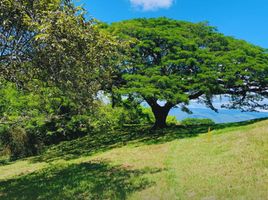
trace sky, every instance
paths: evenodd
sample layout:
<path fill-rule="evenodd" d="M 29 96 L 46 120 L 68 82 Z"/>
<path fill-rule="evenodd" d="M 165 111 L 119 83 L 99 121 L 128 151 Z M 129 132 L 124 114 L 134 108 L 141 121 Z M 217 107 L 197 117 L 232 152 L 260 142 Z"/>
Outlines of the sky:
<path fill-rule="evenodd" d="M 226 35 L 245 40 L 253 44 L 266 48 L 268 48 L 268 0 L 75 0 L 75 5 L 82 5 L 87 11 L 89 16 L 92 16 L 102 21 L 109 23 L 128 19 L 144 17 L 158 17 L 163 16 L 179 20 L 183 20 L 193 22 L 208 21 L 212 26 L 216 26 L 220 32 Z"/>

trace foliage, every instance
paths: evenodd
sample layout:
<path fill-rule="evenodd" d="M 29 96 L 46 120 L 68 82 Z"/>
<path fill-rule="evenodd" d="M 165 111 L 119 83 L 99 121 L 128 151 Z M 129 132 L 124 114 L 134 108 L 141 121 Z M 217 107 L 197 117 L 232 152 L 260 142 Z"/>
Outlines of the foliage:
<path fill-rule="evenodd" d="M 109 105 L 102 105 L 98 107 L 98 111 L 94 114 L 96 115 L 94 119 L 93 124 L 94 128 L 99 131 L 112 130 L 116 128 L 121 127 L 124 123 L 123 116 L 124 118 L 124 112 L 123 108 L 113 108 Z"/>
<path fill-rule="evenodd" d="M 39 87 L 39 92 L 37 93 L 18 90 L 15 85 L 9 82 L 2 81 L 0 87 L 0 142 L 3 146 L 10 154 L 14 158 L 22 157 L 36 154 L 40 152 L 44 145 L 54 144 L 64 140 L 68 140 L 91 133 L 93 128 L 91 121 L 92 116 L 90 112 L 84 115 L 79 113 L 77 107 L 79 107 L 68 98 L 64 96 L 62 92 L 57 88 L 45 87 Z"/>
<path fill-rule="evenodd" d="M 41 99 L 39 95 L 30 94 L 26 94 L 17 90 L 14 85 L 8 82 L 1 81 L 0 90 L 0 140 L 6 152 L 9 152 L 12 158 L 17 158 L 26 156 L 33 155 L 39 152 L 43 146 L 43 142 L 45 141 L 45 136 L 41 131 L 41 127 L 45 124 L 46 116 L 41 110 Z"/>
<path fill-rule="evenodd" d="M 215 125 L 215 122 L 211 119 L 206 118 L 202 119 L 194 118 L 187 118 L 183 120 L 182 120 L 180 124 L 185 126 L 189 126 L 194 125 L 192 126 L 207 125 Z"/>
<path fill-rule="evenodd" d="M 225 36 L 217 32 L 215 28 L 210 26 L 206 23 L 193 23 L 163 18 L 153 18 L 151 19 L 136 19 L 113 23 L 105 28 L 115 35 L 122 41 L 130 41 L 130 50 L 126 55 L 124 62 L 117 69 L 117 75 L 114 79 L 114 92 L 121 94 L 130 94 L 137 98 L 145 100 L 152 107 L 156 120 L 156 126 L 165 126 L 165 120 L 170 109 L 176 105 L 180 106 L 183 111 L 190 112 L 187 106 L 192 99 L 197 99 L 215 111 L 212 100 L 214 95 L 231 95 L 231 102 L 225 107 L 253 110 L 259 108 L 267 108 L 267 105 L 260 103 L 267 96 L 268 76 L 268 56 L 264 49 L 248 43 L 244 41 Z M 163 107 L 158 104 L 159 100 L 167 102 Z"/>
<path fill-rule="evenodd" d="M 13 157 L 21 157 L 35 154 L 46 144 L 58 143 L 59 141 L 72 139 L 92 132 L 93 126 L 93 111 L 96 106 L 97 93 L 109 83 L 112 67 L 119 57 L 117 50 L 118 43 L 110 36 L 98 28 L 98 22 L 92 18 L 86 19 L 84 10 L 67 0 L 42 0 L 38 1 L 26 0 L 19 1 L 13 0 L 1 0 L 0 5 L 0 115 L 0 135 L 1 145 L 8 149 Z"/>
<path fill-rule="evenodd" d="M 115 107 L 101 103 L 96 104 L 97 107 L 94 112 L 86 111 L 79 113 L 77 108 L 77 104 L 72 101 L 63 94 L 58 88 L 46 87 L 38 87 L 39 92 L 27 91 L 22 91 L 17 88 L 15 84 L 6 81 L 2 81 L 0 92 L 0 142 L 7 153 L 11 155 L 12 159 L 38 154 L 43 149 L 45 145 L 55 144 L 65 140 L 69 140 L 90 134 L 121 128 L 127 124 L 149 124 L 153 122 L 153 115 L 150 109 L 142 107 L 139 102 L 133 101 L 126 99 L 119 105 Z"/>
<path fill-rule="evenodd" d="M 27 0 L 18 1 L 14 0 L 1 0 L 0 5 L 0 76 L 17 84 L 25 87 L 25 83 L 34 79 L 38 79 L 47 83 L 48 86 L 56 86 L 64 91 L 65 95 L 76 100 L 80 104 L 88 108 L 89 106 L 94 107 L 93 102 L 99 89 L 109 82 L 112 65 L 117 62 L 117 42 L 106 33 L 100 30 L 97 26 L 97 21 L 93 19 L 86 20 L 84 16 L 84 10 L 79 7 L 75 7 L 70 1 L 60 0 L 41 0 L 37 1 Z"/>
<path fill-rule="evenodd" d="M 166 121 L 167 125 L 178 125 L 179 123 L 179 122 L 176 118 L 175 116 L 167 116 L 167 117 Z"/>
<path fill-rule="evenodd" d="M 103 104 L 99 105 L 98 108 L 97 112 L 95 112 L 95 116 L 91 118 L 93 122 L 92 122 L 95 132 L 97 129 L 100 133 L 101 132 L 105 130 L 114 130 L 120 128 L 121 128 L 126 125 L 142 125 L 149 124 L 153 123 L 153 116 L 151 110 L 143 107 L 139 104 L 136 102 L 131 102 L 127 100 L 124 100 L 121 105 L 122 106 L 117 105 L 116 107 L 112 107 L 112 105 L 108 104 L 107 105 Z"/>
<path fill-rule="evenodd" d="M 16 159 L 29 156 L 38 154 L 41 150 L 44 144 L 42 142 L 42 138 L 38 138 L 37 135 L 33 134 L 32 132 L 28 132 L 23 128 L 17 126 L 9 129 L 1 133 L 0 134 L 0 139 L 4 145 L 5 149 L 5 151 L 9 152 L 11 159 Z"/>

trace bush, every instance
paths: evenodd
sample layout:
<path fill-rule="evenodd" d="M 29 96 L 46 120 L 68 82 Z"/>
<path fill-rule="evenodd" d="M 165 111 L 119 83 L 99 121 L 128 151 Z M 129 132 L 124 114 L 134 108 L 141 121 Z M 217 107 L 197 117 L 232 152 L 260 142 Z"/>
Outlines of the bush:
<path fill-rule="evenodd" d="M 87 135 L 93 131 L 93 123 L 90 115 L 79 115 L 66 114 L 62 116 L 53 116 L 45 123 L 40 132 L 44 133 L 43 137 L 45 140 L 45 144 L 48 145 L 52 144 L 56 144 L 62 141 L 75 139 L 76 138 Z"/>
<path fill-rule="evenodd" d="M 178 125 L 179 123 L 175 116 L 167 116 L 167 118 L 166 122 L 168 126 L 173 125 Z"/>
<path fill-rule="evenodd" d="M 38 154 L 42 147 L 43 146 L 41 140 L 37 139 L 39 138 L 29 132 L 27 132 L 24 128 L 20 127 L 12 127 L 14 128 L 7 129 L 0 133 L 0 137 L 4 150 L 4 151 L 8 152 L 9 155 L 12 160 Z"/>
<path fill-rule="evenodd" d="M 155 120 L 155 118 L 151 109 L 152 108 L 148 108 L 142 107 L 142 112 L 144 116 L 142 119 L 143 124 L 153 124 Z"/>
<path fill-rule="evenodd" d="M 8 129 L 8 126 L 1 124 L 0 125 L 0 156 L 6 155 L 7 154 L 6 151 L 7 151 L 4 144 L 3 140 L 4 138 L 4 133 L 6 133 Z"/>
<path fill-rule="evenodd" d="M 154 121 L 154 117 L 152 112 L 150 108 L 145 108 L 140 105 L 141 104 L 136 104 L 132 106 L 133 102 L 130 103 L 126 101 L 125 100 L 124 105 L 113 107 L 110 104 L 106 105 L 102 104 L 98 106 L 98 109 L 94 116 L 91 116 L 91 119 L 94 130 L 99 130 L 97 131 L 106 130 L 111 130 L 122 127 L 125 125 L 130 125 L 137 124 L 141 125 L 148 124 L 152 124 Z"/>
<path fill-rule="evenodd" d="M 214 125 L 215 123 L 212 119 L 204 118 L 205 119 L 191 118 L 187 118 L 181 121 L 181 125 L 187 126 L 196 125 L 196 126 L 199 125 Z"/>
<path fill-rule="evenodd" d="M 129 96 L 127 100 L 126 98 L 123 102 L 122 100 L 120 107 L 124 109 L 124 117 L 121 119 L 123 124 L 141 124 L 139 125 L 145 124 L 149 124 L 153 123 L 154 119 L 154 118 L 153 114 L 150 108 L 144 108 L 139 100 L 135 100 L 133 97 Z"/>
<path fill-rule="evenodd" d="M 65 131 L 66 129 L 68 139 L 72 139 L 80 137 L 90 133 L 93 131 L 93 127 L 91 117 L 88 115 L 73 115 L 70 120 L 66 122 Z"/>
<path fill-rule="evenodd" d="M 65 97 L 59 89 L 48 87 L 38 87 L 39 92 L 32 92 L 20 90 L 13 84 L 5 81 L 0 81 L 0 107 L 0 151 L 4 152 L 14 158 L 19 158 L 37 154 L 42 149 L 44 145 L 54 144 L 64 140 L 72 139 L 88 133 L 92 128 L 87 115 L 80 115 L 78 111 L 78 106 L 69 99 Z"/>
<path fill-rule="evenodd" d="M 113 107 L 110 105 L 100 105 L 96 113 L 91 118 L 93 128 L 95 131 L 112 130 L 116 128 L 122 127 L 127 117 L 127 113 L 125 112 L 124 108 L 120 107 L 111 108 Z"/>

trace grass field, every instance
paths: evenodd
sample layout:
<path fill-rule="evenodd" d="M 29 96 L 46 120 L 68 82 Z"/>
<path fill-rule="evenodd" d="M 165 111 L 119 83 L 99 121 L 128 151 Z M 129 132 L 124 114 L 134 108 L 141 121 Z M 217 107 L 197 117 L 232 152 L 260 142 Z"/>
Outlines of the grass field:
<path fill-rule="evenodd" d="M 0 162 L 0 199 L 17 199 L 21 200 L 40 199 L 144 199 L 152 200 L 157 199 L 170 200 L 174 199 L 202 199 L 206 200 L 221 199 L 268 199 L 268 120 L 260 120 L 229 124 L 215 125 L 210 134 L 207 133 L 208 127 L 204 126 L 198 127 L 175 127 L 153 133 L 146 127 L 131 127 L 109 133 L 88 136 L 54 146 L 47 149 L 42 155 L 12 162 Z"/>

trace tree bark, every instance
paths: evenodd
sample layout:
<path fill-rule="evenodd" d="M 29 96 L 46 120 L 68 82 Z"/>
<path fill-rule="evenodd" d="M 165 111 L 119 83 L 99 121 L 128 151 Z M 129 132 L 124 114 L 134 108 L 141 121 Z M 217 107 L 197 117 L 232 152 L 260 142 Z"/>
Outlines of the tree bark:
<path fill-rule="evenodd" d="M 157 104 L 157 100 L 153 99 L 146 99 L 147 102 L 150 106 L 154 115 L 155 119 L 155 123 L 153 127 L 153 129 L 161 129 L 167 127 L 166 121 L 168 114 L 170 110 L 174 105 L 172 103 L 168 102 L 163 106 L 161 106 Z"/>
<path fill-rule="evenodd" d="M 160 107 L 152 107 L 152 111 L 154 115 L 155 119 L 155 123 L 153 127 L 153 129 L 161 129 L 167 127 L 166 121 L 168 114 L 170 110 L 170 108 L 163 106 L 165 107 L 158 106 Z"/>

